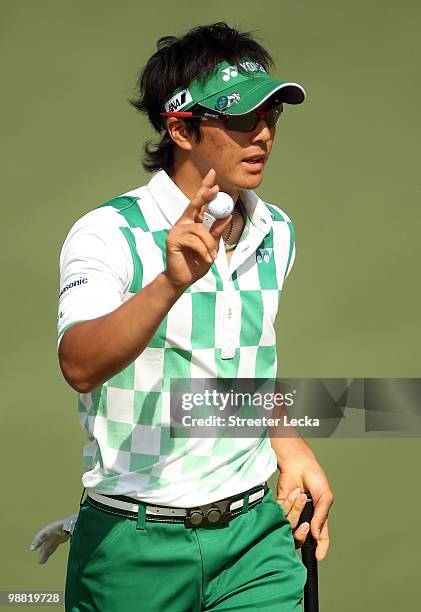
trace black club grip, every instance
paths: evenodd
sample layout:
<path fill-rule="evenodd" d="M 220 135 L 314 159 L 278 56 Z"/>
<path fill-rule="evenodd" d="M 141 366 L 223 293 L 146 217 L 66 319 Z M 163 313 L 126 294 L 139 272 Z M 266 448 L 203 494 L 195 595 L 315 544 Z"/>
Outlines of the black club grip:
<path fill-rule="evenodd" d="M 306 539 L 301 549 L 301 553 L 302 561 L 307 570 L 307 579 L 304 588 L 304 612 L 319 612 L 318 581 L 318 577 L 317 560 L 315 556 L 315 552 L 317 543 L 309 531 Z M 311 497 L 307 492 L 307 502 L 301 514 L 297 527 L 304 522 L 308 522 L 310 525 L 314 510 L 313 502 Z"/>

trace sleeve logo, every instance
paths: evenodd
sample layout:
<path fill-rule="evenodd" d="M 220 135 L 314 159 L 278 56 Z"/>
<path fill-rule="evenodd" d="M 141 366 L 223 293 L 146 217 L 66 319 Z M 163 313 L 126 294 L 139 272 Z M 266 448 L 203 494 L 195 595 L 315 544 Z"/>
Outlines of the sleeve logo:
<path fill-rule="evenodd" d="M 60 293 L 59 296 L 60 297 L 68 290 L 76 286 L 82 285 L 88 283 L 88 278 L 86 277 L 82 277 L 70 283 L 63 288 Z"/>

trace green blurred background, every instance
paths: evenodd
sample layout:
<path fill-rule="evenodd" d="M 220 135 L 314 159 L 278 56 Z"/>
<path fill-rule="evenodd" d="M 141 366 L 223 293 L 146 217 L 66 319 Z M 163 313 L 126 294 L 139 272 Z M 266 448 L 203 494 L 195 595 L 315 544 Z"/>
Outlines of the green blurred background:
<path fill-rule="evenodd" d="M 3 494 L 1 530 L 2 566 L 0 589 L 63 589 L 68 546 L 63 546 L 45 566 L 37 566 L 37 553 L 28 552 L 32 536 L 45 524 L 76 511 L 81 491 L 83 434 L 77 417 L 76 394 L 62 379 L 56 355 L 56 323 L 59 251 L 73 221 L 105 200 L 144 183 L 147 178 L 140 165 L 141 144 L 152 132 L 128 104 L 139 69 L 155 49 L 155 41 L 162 35 L 182 33 L 194 25 L 223 20 L 244 30 L 254 30 L 276 60 L 278 77 L 302 82 L 309 94 L 303 106 L 287 108 L 277 132 L 277 141 L 259 194 L 284 208 L 296 223 L 297 259 L 284 294 L 278 319 L 280 375 L 291 377 L 419 377 L 421 292 L 419 283 L 421 170 L 420 165 L 420 4 L 417 0 L 383 1 L 286 0 L 250 2 L 213 0 L 197 9 L 188 2 L 83 1 L 4 0 L 0 3 L 2 111 L 1 167 L 3 175 L 2 202 L 2 436 Z M 347 439 L 308 440 L 330 478 L 336 499 L 330 518 L 331 549 L 319 568 L 322 612 L 414 610 L 419 568 L 419 467 L 420 439 Z"/>

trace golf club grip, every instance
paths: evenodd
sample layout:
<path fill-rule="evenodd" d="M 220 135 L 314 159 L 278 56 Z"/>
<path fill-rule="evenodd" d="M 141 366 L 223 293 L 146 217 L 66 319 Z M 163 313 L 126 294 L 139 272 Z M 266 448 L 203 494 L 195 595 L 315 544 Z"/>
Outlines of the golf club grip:
<path fill-rule="evenodd" d="M 301 549 L 302 561 L 307 570 L 307 578 L 304 590 L 304 612 L 319 612 L 318 583 L 318 577 L 317 560 L 315 554 L 317 543 L 309 531 L 306 539 Z M 310 523 L 313 515 L 314 509 L 313 502 L 311 496 L 307 493 L 307 502 L 301 514 L 299 524 L 306 522 Z"/>

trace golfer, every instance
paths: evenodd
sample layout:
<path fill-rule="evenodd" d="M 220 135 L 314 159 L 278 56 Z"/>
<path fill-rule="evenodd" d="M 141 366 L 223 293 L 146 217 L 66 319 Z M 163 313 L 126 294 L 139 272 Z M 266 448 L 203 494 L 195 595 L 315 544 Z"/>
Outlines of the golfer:
<path fill-rule="evenodd" d="M 256 194 L 273 147 L 277 121 L 283 122 L 286 106 L 303 102 L 306 93 L 300 84 L 270 77 L 273 62 L 268 52 L 248 34 L 218 23 L 193 29 L 180 37 L 163 37 L 140 74 L 134 107 L 147 116 L 158 134 L 158 143 L 145 145 L 144 168 L 153 174 L 148 183 L 100 205 L 77 221 L 67 235 L 60 257 L 61 284 L 58 322 L 60 367 L 67 382 L 79 393 L 79 417 L 89 440 L 84 449 L 85 472 L 81 481 L 86 492 L 71 539 L 66 580 L 66 610 L 112 612 L 286 611 L 299 610 L 307 573 L 295 550 L 305 540 L 307 523 L 295 530 L 308 490 L 316 504 L 310 532 L 318 539 L 317 558 L 322 560 L 328 548 L 328 514 L 333 498 L 326 475 L 309 447 L 301 437 L 209 438 L 172 437 L 170 429 L 170 384 L 172 379 L 276 378 L 277 365 L 274 321 L 280 296 L 295 256 L 293 226 L 287 215 L 276 205 L 266 203 Z M 231 196 L 234 211 L 205 228 L 202 216 L 220 191 Z M 276 500 L 265 481 L 280 468 Z"/>

